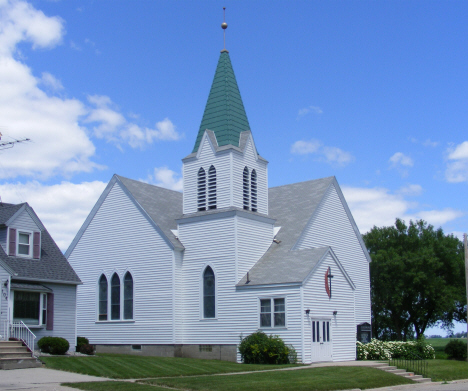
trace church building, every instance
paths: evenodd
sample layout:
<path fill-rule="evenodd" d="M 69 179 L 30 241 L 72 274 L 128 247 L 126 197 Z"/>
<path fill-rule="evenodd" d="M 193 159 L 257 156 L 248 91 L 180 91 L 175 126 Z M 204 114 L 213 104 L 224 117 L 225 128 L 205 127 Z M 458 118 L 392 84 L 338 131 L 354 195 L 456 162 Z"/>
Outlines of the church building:
<path fill-rule="evenodd" d="M 83 284 L 77 288 L 77 334 L 86 338 L 102 352 L 205 358 L 239 361 L 240 355 L 237 348 L 241 338 L 259 330 L 279 336 L 294 347 L 300 362 L 355 360 L 356 356 L 356 334 L 358 325 L 371 322 L 369 268 L 370 258 L 335 176 L 276 187 L 268 188 L 268 161 L 258 153 L 239 91 L 228 51 L 223 49 L 220 55 L 213 82 L 193 150 L 183 160 L 183 193 L 114 175 L 65 254 Z"/>

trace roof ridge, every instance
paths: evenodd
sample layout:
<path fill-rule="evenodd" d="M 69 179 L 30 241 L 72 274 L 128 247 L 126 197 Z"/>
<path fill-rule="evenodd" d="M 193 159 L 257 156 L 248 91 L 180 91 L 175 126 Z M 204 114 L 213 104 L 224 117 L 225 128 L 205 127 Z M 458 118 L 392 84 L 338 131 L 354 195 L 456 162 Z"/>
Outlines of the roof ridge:
<path fill-rule="evenodd" d="M 170 189 L 160 186 L 139 180 L 134 179 L 125 177 L 117 174 L 115 174 L 119 179 L 128 180 L 133 182 L 137 182 L 140 184 L 146 185 L 154 187 L 157 187 L 158 189 L 162 189 L 162 190 L 174 193 L 178 193 L 180 194 L 181 192 L 176 190 Z"/>
<path fill-rule="evenodd" d="M 269 187 L 269 190 L 283 187 L 296 185 L 303 184 L 316 181 L 330 179 L 330 180 L 335 178 L 335 176 L 330 176 L 326 177 L 314 179 L 298 182 L 293 183 L 289 184 L 279 185 L 280 186 Z"/>

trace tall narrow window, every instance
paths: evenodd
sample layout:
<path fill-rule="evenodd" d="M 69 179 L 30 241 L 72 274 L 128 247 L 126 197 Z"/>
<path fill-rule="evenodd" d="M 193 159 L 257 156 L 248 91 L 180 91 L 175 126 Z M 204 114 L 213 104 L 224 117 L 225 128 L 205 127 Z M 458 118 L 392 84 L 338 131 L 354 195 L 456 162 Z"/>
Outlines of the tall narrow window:
<path fill-rule="evenodd" d="M 198 188 L 198 196 L 197 194 L 198 199 L 197 201 L 198 211 L 202 211 L 206 210 L 206 174 L 204 169 L 200 168 L 198 172 L 198 180 L 197 184 Z"/>
<path fill-rule="evenodd" d="M 258 211 L 257 210 L 257 175 L 255 170 L 252 170 L 251 175 L 251 210 L 254 212 Z"/>
<path fill-rule="evenodd" d="M 263 299 L 261 300 L 260 301 L 261 305 L 260 318 L 260 326 L 263 327 L 271 327 L 271 300 L 269 299 Z"/>
<path fill-rule="evenodd" d="M 104 274 L 100 276 L 99 285 L 99 311 L 98 320 L 101 321 L 106 321 L 108 318 L 108 284 L 107 279 Z"/>
<path fill-rule="evenodd" d="M 133 319 L 133 279 L 130 272 L 125 273 L 124 282 L 124 314 L 123 312 L 124 319 Z"/>
<path fill-rule="evenodd" d="M 203 277 L 203 298 L 204 314 L 204 318 L 215 318 L 215 276 L 212 269 L 209 265 L 205 270 Z"/>
<path fill-rule="evenodd" d="M 249 189 L 249 171 L 247 167 L 245 167 L 243 173 L 243 209 L 248 210 L 250 209 L 249 204 L 250 204 Z"/>
<path fill-rule="evenodd" d="M 120 281 L 119 276 L 115 272 L 112 277 L 111 284 L 111 320 L 119 320 L 120 318 Z"/>
<path fill-rule="evenodd" d="M 216 178 L 216 170 L 214 166 L 211 166 L 208 173 L 208 209 L 215 209 L 217 208 L 217 204 L 216 185 L 217 187 Z"/>

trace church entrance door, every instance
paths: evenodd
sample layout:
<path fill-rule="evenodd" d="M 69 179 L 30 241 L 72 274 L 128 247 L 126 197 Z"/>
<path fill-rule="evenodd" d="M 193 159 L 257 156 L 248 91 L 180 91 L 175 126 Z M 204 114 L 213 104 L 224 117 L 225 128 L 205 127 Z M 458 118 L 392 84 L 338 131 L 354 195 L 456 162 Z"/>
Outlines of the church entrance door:
<path fill-rule="evenodd" d="M 321 320 L 313 319 L 311 323 L 312 323 L 312 331 L 311 361 L 313 362 L 332 361 L 332 348 L 331 327 L 331 323 L 330 319 L 323 319 Z"/>

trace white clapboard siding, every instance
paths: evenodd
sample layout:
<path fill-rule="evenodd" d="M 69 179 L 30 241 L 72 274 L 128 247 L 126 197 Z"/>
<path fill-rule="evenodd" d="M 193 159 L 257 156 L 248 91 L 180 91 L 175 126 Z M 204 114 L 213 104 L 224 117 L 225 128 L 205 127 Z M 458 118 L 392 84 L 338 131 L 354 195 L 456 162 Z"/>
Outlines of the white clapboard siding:
<path fill-rule="evenodd" d="M 201 167 L 205 170 L 207 181 L 207 193 L 208 191 L 208 173 L 212 164 L 216 170 L 216 183 L 217 209 L 224 208 L 231 206 L 231 160 L 229 152 L 223 152 L 214 154 L 208 137 L 204 137 L 200 149 L 199 157 L 184 163 L 184 167 L 183 171 L 184 179 L 183 213 L 185 214 L 197 212 L 197 186 L 198 172 Z"/>
<path fill-rule="evenodd" d="M 40 229 L 34 220 L 27 211 L 25 208 L 14 220 L 9 225 L 9 227 L 21 230 L 32 231 L 40 231 Z"/>
<path fill-rule="evenodd" d="M 304 363 L 311 363 L 311 348 L 312 338 L 311 319 L 330 319 L 332 347 L 332 361 L 339 361 L 354 360 L 356 349 L 356 329 L 354 315 L 354 291 L 329 253 L 316 270 L 311 278 L 304 283 L 303 288 L 303 307 L 302 312 L 304 323 Z M 332 282 L 332 297 L 329 299 L 325 286 L 325 274 L 329 266 L 333 275 Z M 305 309 L 310 309 L 309 316 L 305 315 Z M 337 311 L 337 315 L 333 316 L 333 311 Z"/>
<path fill-rule="evenodd" d="M 77 289 L 76 285 L 55 284 L 45 283 L 44 285 L 53 290 L 54 297 L 53 330 L 46 330 L 46 328 L 31 328 L 31 330 L 36 336 L 36 342 L 45 336 L 61 337 L 67 339 L 70 345 L 70 350 L 75 352 L 76 340 L 76 326 L 76 293 Z"/>
<path fill-rule="evenodd" d="M 3 287 L 4 282 L 8 280 L 9 282 L 8 286 L 10 286 L 10 274 L 0 265 L 0 293 L 4 292 L 8 296 L 5 298 L 2 293 L 0 297 L 0 335 L 4 334 L 3 326 L 7 319 L 8 313 L 8 306 L 9 302 L 8 300 L 9 290 Z"/>
<path fill-rule="evenodd" d="M 365 322 L 371 323 L 370 304 L 370 290 L 369 265 L 358 239 L 334 186 L 333 184 L 328 190 L 322 202 L 304 231 L 295 248 L 300 249 L 326 246 L 330 246 L 335 253 L 356 287 L 356 325 Z"/>
<path fill-rule="evenodd" d="M 68 259 L 83 283 L 78 289 L 78 334 L 88 338 L 92 344 L 158 344 L 173 343 L 173 253 L 167 243 L 141 213 L 117 182 L 109 193 L 73 250 Z M 134 287 L 134 318 L 133 322 L 119 321 L 97 322 L 98 280 L 103 273 L 108 277 L 110 291 L 110 279 L 115 271 L 119 276 L 123 288 L 123 277 L 128 270 L 132 273 Z M 108 314 L 110 320 L 110 308 Z"/>
<path fill-rule="evenodd" d="M 250 137 L 249 138 L 243 153 L 233 153 L 233 190 L 234 206 L 241 208 L 243 208 L 243 176 L 244 168 L 247 167 L 249 171 L 249 184 L 252 171 L 255 168 L 257 175 L 257 212 L 264 214 L 268 214 L 268 187 L 267 162 L 256 158 L 257 154 L 255 150 Z"/>
<path fill-rule="evenodd" d="M 265 253 L 272 244 L 273 236 L 273 224 L 240 217 L 239 215 L 236 219 L 237 227 L 236 231 L 237 253 L 237 281 L 239 281 L 255 264 Z"/>

